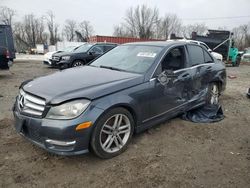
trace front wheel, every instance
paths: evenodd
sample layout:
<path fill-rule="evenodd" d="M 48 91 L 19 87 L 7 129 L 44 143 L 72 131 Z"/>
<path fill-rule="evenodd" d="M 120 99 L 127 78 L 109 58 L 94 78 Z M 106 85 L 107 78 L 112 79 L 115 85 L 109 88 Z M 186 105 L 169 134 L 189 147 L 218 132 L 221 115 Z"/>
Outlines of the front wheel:
<path fill-rule="evenodd" d="M 133 134 L 134 126 L 134 121 L 132 115 L 126 109 L 122 108 L 114 108 L 103 115 L 98 121 L 92 135 L 91 143 L 91 147 L 95 154 L 100 157 L 103 158 L 111 158 L 116 156 L 125 151 L 131 138 Z"/>
<path fill-rule="evenodd" d="M 219 94 L 220 96 L 219 88 L 217 83 L 210 83 L 208 87 L 206 102 L 208 104 L 216 105 L 219 104 Z"/>
<path fill-rule="evenodd" d="M 78 60 L 77 60 L 72 63 L 72 67 L 74 67 L 83 66 L 84 64 L 82 61 Z"/>

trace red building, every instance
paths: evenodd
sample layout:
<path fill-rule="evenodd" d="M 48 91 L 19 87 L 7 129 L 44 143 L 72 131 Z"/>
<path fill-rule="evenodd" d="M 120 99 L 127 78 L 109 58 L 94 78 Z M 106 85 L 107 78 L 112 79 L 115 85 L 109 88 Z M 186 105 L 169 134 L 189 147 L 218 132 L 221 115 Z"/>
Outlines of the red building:
<path fill-rule="evenodd" d="M 135 42 L 152 41 L 162 41 L 164 40 L 156 39 L 144 39 L 128 37 L 121 37 L 107 36 L 103 36 L 95 35 L 90 37 L 88 42 L 108 42 L 121 44 L 126 43 Z"/>

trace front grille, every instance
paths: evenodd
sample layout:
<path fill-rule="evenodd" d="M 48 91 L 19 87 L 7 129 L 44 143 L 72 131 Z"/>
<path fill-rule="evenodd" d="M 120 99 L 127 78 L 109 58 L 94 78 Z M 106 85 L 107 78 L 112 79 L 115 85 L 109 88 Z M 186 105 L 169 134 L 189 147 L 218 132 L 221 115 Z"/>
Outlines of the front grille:
<path fill-rule="evenodd" d="M 45 109 L 45 100 L 37 97 L 33 95 L 31 95 L 25 92 L 21 89 L 18 98 L 18 106 L 20 110 L 20 111 L 31 115 L 41 116 L 43 113 Z"/>
<path fill-rule="evenodd" d="M 56 56 L 52 56 L 52 60 L 57 61 L 61 60 L 60 59 L 60 57 Z"/>

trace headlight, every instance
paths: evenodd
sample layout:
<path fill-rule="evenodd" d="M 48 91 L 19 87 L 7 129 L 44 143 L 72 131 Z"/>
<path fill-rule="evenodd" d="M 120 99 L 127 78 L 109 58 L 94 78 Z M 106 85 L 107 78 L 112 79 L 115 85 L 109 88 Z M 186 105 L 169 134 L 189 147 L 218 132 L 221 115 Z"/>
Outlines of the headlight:
<path fill-rule="evenodd" d="M 69 60 L 70 58 L 70 56 L 64 56 L 63 55 L 62 60 Z"/>
<path fill-rule="evenodd" d="M 87 100 L 81 99 L 83 100 L 77 100 L 65 103 L 61 105 L 57 106 L 51 107 L 46 117 L 46 118 L 51 119 L 72 119 L 78 116 L 85 111 L 88 106 L 89 106 L 90 102 L 91 101 Z"/>

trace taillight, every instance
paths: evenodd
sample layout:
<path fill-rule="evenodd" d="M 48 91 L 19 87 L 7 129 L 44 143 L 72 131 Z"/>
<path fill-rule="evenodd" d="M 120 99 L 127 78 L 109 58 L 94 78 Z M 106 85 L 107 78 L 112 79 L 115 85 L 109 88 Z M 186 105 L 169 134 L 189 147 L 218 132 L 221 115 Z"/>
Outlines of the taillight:
<path fill-rule="evenodd" d="M 6 52 L 6 58 L 9 59 L 10 58 L 10 54 L 8 50 Z"/>

